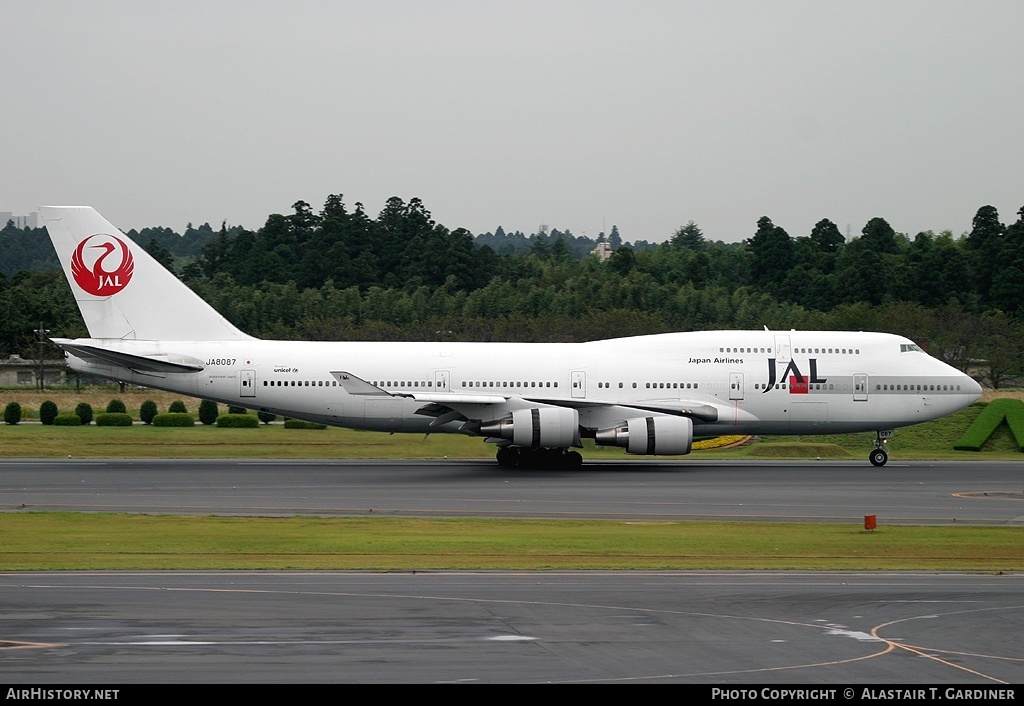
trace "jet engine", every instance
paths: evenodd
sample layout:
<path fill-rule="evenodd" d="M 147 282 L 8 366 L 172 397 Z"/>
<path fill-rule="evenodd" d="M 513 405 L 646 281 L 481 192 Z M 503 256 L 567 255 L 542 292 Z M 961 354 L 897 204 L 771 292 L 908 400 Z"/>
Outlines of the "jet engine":
<path fill-rule="evenodd" d="M 689 417 L 658 416 L 629 419 L 619 426 L 597 431 L 594 442 L 598 445 L 626 447 L 627 454 L 646 454 L 675 455 L 686 454 L 690 452 L 693 439 L 693 428 L 692 421 Z"/>
<path fill-rule="evenodd" d="M 480 432 L 487 436 L 508 439 L 516 446 L 531 448 L 567 448 L 571 446 L 579 446 L 579 415 L 576 409 L 556 407 L 537 408 L 513 410 L 511 416 L 480 425 Z"/>

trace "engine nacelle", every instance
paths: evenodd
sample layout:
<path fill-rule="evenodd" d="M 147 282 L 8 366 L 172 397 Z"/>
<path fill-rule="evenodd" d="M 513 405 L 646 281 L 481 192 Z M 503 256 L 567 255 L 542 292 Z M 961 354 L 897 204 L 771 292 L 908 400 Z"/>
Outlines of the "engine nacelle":
<path fill-rule="evenodd" d="M 513 445 L 530 448 L 567 448 L 571 446 L 579 446 L 579 418 L 578 411 L 574 409 L 557 407 L 513 410 L 511 417 L 482 424 L 479 432 L 488 436 L 509 439 Z"/>
<path fill-rule="evenodd" d="M 688 454 L 691 450 L 693 438 L 693 421 L 688 417 L 659 416 L 655 417 L 630 418 L 621 426 L 597 431 L 594 442 L 599 445 L 626 447 L 627 453 L 645 455 L 675 455 Z"/>

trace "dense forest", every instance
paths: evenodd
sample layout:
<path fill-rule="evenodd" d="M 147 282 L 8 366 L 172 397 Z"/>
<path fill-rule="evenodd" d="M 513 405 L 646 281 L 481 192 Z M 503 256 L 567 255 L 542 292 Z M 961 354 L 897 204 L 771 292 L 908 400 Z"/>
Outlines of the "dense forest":
<path fill-rule="evenodd" d="M 1006 225 L 992 206 L 979 207 L 968 234 L 898 233 L 882 218 L 872 218 L 849 243 L 831 220 L 821 219 L 809 234 L 794 237 L 765 217 L 751 225 L 751 237 L 740 243 L 709 242 L 694 221 L 681 226 L 665 243 L 625 242 L 617 229 L 592 239 L 557 230 L 531 234 L 496 232 L 477 235 L 436 223 L 420 199 L 391 198 L 375 218 L 332 194 L 319 212 L 300 200 L 289 215 L 272 214 L 258 231 L 205 225 L 178 233 L 163 227 L 127 233 L 243 330 L 265 338 L 331 340 L 438 340 L 578 341 L 677 330 L 733 328 L 881 330 L 902 334 L 919 341 L 934 354 L 965 370 L 984 360 L 985 383 L 1000 387 L 1024 374 L 1024 208 Z M 33 332 L 41 323 L 56 336 L 82 336 L 85 330 L 43 228 L 20 231 L 9 224 L 0 235 L 0 354 L 37 355 Z M 591 252 L 602 241 L 612 248 L 606 261 Z"/>

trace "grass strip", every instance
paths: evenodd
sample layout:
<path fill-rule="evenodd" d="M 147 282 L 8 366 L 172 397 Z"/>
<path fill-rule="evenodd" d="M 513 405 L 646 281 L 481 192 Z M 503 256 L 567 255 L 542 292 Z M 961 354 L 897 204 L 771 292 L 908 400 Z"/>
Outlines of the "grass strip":
<path fill-rule="evenodd" d="M 0 513 L 0 570 L 446 570 L 672 570 L 725 569 L 1013 571 L 1024 570 L 1024 527 L 963 527 L 885 526 L 870 532 L 858 524 L 751 523 L 739 522 L 659 522 L 369 518 L 283 518 L 163 516 L 98 513 Z"/>

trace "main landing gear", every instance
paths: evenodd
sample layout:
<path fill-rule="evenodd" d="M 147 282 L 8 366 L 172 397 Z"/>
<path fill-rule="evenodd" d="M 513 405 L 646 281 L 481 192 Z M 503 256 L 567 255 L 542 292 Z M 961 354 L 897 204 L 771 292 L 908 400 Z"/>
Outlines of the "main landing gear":
<path fill-rule="evenodd" d="M 534 449 L 509 445 L 501 447 L 497 450 L 496 458 L 499 464 L 504 467 L 560 469 L 576 469 L 582 465 L 583 457 L 578 451 L 556 448 L 544 448 Z"/>
<path fill-rule="evenodd" d="M 888 460 L 888 455 L 885 449 L 888 440 L 893 434 L 893 430 L 879 430 L 877 433 L 877 438 L 871 442 L 875 449 L 869 453 L 869 459 L 872 464 L 877 467 L 884 466 Z"/>

